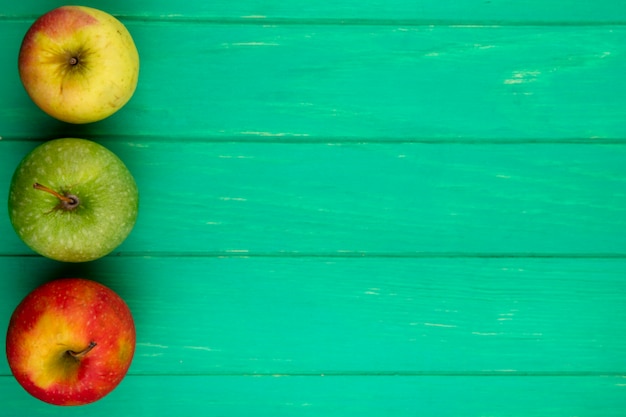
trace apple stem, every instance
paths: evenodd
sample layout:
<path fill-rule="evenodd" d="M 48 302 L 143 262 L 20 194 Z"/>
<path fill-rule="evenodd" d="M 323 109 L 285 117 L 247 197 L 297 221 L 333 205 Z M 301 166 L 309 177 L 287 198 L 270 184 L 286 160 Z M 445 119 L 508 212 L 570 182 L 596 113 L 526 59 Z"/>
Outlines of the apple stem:
<path fill-rule="evenodd" d="M 69 204 L 74 204 L 75 202 L 74 200 L 66 196 L 64 196 L 53 190 L 49 188 L 38 183 L 35 183 L 33 186 L 35 189 L 47 192 L 58 198 L 60 200 Z"/>
<path fill-rule="evenodd" d="M 76 359 L 81 359 L 85 356 L 97 345 L 96 342 L 91 341 L 88 347 L 83 350 L 79 352 L 69 351 L 68 352 L 69 355 Z"/>
<path fill-rule="evenodd" d="M 73 209 L 77 207 L 79 203 L 78 197 L 71 195 L 63 195 L 45 186 L 38 183 L 34 183 L 32 188 L 46 192 L 58 198 L 62 202 L 61 206 L 66 209 Z"/>

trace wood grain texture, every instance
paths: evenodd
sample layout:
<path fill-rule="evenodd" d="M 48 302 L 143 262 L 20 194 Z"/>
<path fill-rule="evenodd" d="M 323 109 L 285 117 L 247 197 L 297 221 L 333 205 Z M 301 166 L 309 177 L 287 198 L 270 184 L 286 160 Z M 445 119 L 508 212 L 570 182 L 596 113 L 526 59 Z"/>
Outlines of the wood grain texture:
<path fill-rule="evenodd" d="M 525 145 L 325 144 L 296 144 L 117 141 L 102 141 L 126 162 L 139 184 L 141 211 L 136 228 L 119 251 L 133 253 L 212 253 L 367 254 L 404 255 L 427 254 L 586 255 L 624 255 L 626 246 L 626 170 L 626 146 L 545 145 L 529 147 Z M 0 187 L 7 190 L 12 172 L 20 160 L 36 143 L 17 141 L 0 142 Z M 0 254 L 30 254 L 14 234 L 7 217 L 0 219 L 0 232 L 5 237 L 0 244 Z"/>
<path fill-rule="evenodd" d="M 626 21 L 626 11 L 621 1 L 601 0 L 593 2 L 574 0 L 543 1 L 539 0 L 467 0 L 445 1 L 413 0 L 372 0 L 365 2 L 354 0 L 323 1 L 305 0 L 282 1 L 278 0 L 240 0 L 233 2 L 228 0 L 175 2 L 170 0 L 135 0 L 131 3 L 123 0 L 107 0 L 106 9 L 111 13 L 125 17 L 173 20 L 186 20 L 211 19 L 229 22 L 234 20 L 264 21 L 278 19 L 304 21 L 316 20 L 349 22 L 365 19 L 378 23 L 388 20 L 411 21 L 424 24 L 447 22 L 460 23 L 490 22 L 496 24 L 518 23 L 527 24 L 569 24 L 573 23 L 596 24 L 622 22 Z M 36 16 L 56 6 L 45 0 L 31 0 L 27 2 L 11 2 L 3 7 L 0 17 Z M 99 0 L 82 0 L 83 5 L 103 8 L 104 4 Z"/>
<path fill-rule="evenodd" d="M 124 412 L 134 416 L 167 416 L 170 409 L 183 414 L 281 416 L 297 416 L 393 415 L 398 417 L 421 415 L 440 417 L 459 415 L 474 417 L 489 415 L 522 417 L 540 411 L 555 417 L 578 415 L 593 417 L 622 417 L 625 404 L 623 378 L 540 378 L 426 377 L 422 378 L 390 377 L 359 378 L 349 377 L 172 377 L 161 381 L 148 377 L 130 377 L 123 381 L 121 387 L 99 403 L 83 408 L 62 409 L 65 416 L 83 415 L 87 410 L 91 416 L 106 416 L 119 411 L 119 404 L 126 404 Z M 57 415 L 54 411 L 30 398 L 11 384 L 8 378 L 0 378 L 0 395 L 6 415 L 23 412 L 25 405 L 34 415 L 43 416 Z M 161 399 L 171 407 L 164 411 L 161 401 L 138 401 L 138 398 Z M 521 406 L 519 399 L 522 395 L 529 399 Z M 601 404 L 595 405 L 594 399 L 600 400 Z"/>
<path fill-rule="evenodd" d="M 0 82 L 0 94 L 9 105 L 0 109 L 0 136 L 7 138 L 51 138 L 61 134 L 107 138 L 121 135 L 142 138 L 164 137 L 175 141 L 193 139 L 256 141 L 455 141 L 524 142 L 621 141 L 626 135 L 626 86 L 616 81 L 626 72 L 626 29 L 622 27 L 444 27 L 308 25 L 221 25 L 132 21 L 127 24 L 136 41 L 143 61 L 138 91 L 125 110 L 96 125 L 73 127 L 58 123 L 37 110 L 24 91 L 13 67 Z M 29 22 L 9 21 L 4 23 L 0 54 L 14 59 Z"/>
<path fill-rule="evenodd" d="M 549 415 L 553 417 L 566 417 L 580 415 L 588 417 L 621 417 L 626 406 L 624 379 L 617 377 L 547 378 L 525 377 L 409 377 L 393 376 L 364 378 L 360 377 L 251 377 L 241 376 L 156 378 L 131 376 L 125 379 L 119 388 L 100 402 L 81 408 L 51 408 L 29 397 L 7 377 L 0 377 L 0 395 L 6 415 L 16 415 L 28 408 L 30 415 L 45 416 L 83 416 L 86 412 L 92 417 L 107 416 L 119 412 L 121 403 L 125 414 L 136 416 L 170 416 L 172 412 L 188 415 L 196 414 L 226 416 L 230 415 L 275 417 L 284 416 L 302 416 L 391 415 L 401 417 L 420 415 L 443 417 L 463 415 L 467 417 Z"/>
<path fill-rule="evenodd" d="M 3 258 L 3 268 L 8 280 L 1 282 L 0 291 L 8 301 L 0 306 L 3 325 L 21 298 L 38 283 L 60 277 L 90 277 L 111 287 L 127 301 L 136 320 L 138 347 L 130 372 L 134 375 L 367 375 L 408 375 L 453 374 L 489 376 L 503 374 L 540 375 L 626 375 L 626 341 L 620 335 L 626 331 L 626 260 L 514 259 L 445 259 L 225 257 L 111 257 L 90 264 L 66 265 L 37 258 Z M 8 375 L 8 368 L 2 363 L 0 374 Z"/>
<path fill-rule="evenodd" d="M 3 5 L 0 17 L 0 190 L 7 190 L 13 170 L 27 152 L 45 139 L 74 136 L 97 140 L 121 156 L 136 177 L 141 195 L 139 222 L 128 240 L 109 257 L 86 264 L 62 264 L 33 255 L 17 238 L 6 215 L 0 217 L 0 329 L 5 328 L 18 301 L 39 284 L 63 276 L 92 278 L 115 289 L 131 306 L 137 325 L 139 346 L 128 377 L 108 398 L 84 408 L 52 408 L 28 396 L 11 376 L 5 359 L 0 361 L 0 416 L 112 415 L 337 416 L 623 416 L 626 405 L 626 90 L 626 9 L 620 1 L 536 0 L 416 0 L 258 1 L 86 0 L 82 3 L 114 13 L 128 26 L 140 50 L 142 68 L 137 94 L 123 110 L 103 122 L 82 126 L 65 125 L 44 115 L 30 102 L 19 81 L 15 62 L 22 37 L 36 16 L 58 5 L 42 0 L 26 0 Z"/>

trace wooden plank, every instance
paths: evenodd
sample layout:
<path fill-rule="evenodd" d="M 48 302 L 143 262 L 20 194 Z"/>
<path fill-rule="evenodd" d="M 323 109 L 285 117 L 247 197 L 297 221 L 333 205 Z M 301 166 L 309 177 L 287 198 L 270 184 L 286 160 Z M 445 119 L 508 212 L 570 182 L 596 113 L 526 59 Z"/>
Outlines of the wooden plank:
<path fill-rule="evenodd" d="M 120 156 L 134 173 L 140 190 L 140 213 L 136 227 L 119 251 L 123 253 L 258 254 L 380 254 L 393 256 L 480 254 L 528 255 L 624 255 L 626 246 L 626 147 L 619 145 L 520 145 L 334 144 L 231 143 L 122 141 L 116 140 L 101 142 Z M 20 141 L 0 141 L 0 189 L 8 190 L 11 176 L 19 161 L 37 143 Z M 31 252 L 17 239 L 6 215 L 0 218 L 0 254 L 27 254 Z"/>
<path fill-rule="evenodd" d="M 594 2 L 562 0 L 555 1 L 531 0 L 520 1 L 510 0 L 501 1 L 461 0 L 446 2 L 427 0 L 370 0 L 366 2 L 354 0 L 340 0 L 332 2 L 305 0 L 279 1 L 239 0 L 235 2 L 224 0 L 205 2 L 182 2 L 170 0 L 107 1 L 106 5 L 96 0 L 83 0 L 81 4 L 104 9 L 111 13 L 125 17 L 158 18 L 172 20 L 184 18 L 191 19 L 285 19 L 320 19 L 327 20 L 338 19 L 352 21 L 357 19 L 382 20 L 410 20 L 420 22 L 444 21 L 460 23 L 489 22 L 498 23 L 597 23 L 625 21 L 626 11 L 621 1 L 601 0 Z M 27 2 L 11 2 L 5 5 L 0 16 L 38 16 L 54 6 L 45 0 L 32 0 Z"/>
<path fill-rule="evenodd" d="M 137 353 L 131 368 L 132 375 L 439 375 L 603 375 L 626 374 L 626 274 L 626 259 L 489 259 L 301 258 L 259 257 L 248 258 L 142 257 L 111 257 L 88 264 L 62 264 L 40 258 L 6 257 L 1 259 L 4 279 L 0 281 L 0 317 L 8 318 L 20 299 L 36 286 L 49 279 L 72 276 L 94 279 L 114 289 L 127 301 L 135 317 L 138 334 Z M 1 363 L 0 374 L 9 374 L 6 363 Z"/>
<path fill-rule="evenodd" d="M 565 417 L 575 416 L 596 417 L 622 417 L 626 402 L 624 377 L 548 377 L 401 377 L 397 376 L 375 377 L 242 377 L 234 376 L 204 377 L 131 377 L 126 378 L 114 392 L 97 403 L 84 407 L 52 407 L 29 397 L 10 377 L 0 377 L 0 397 L 5 415 L 19 415 L 27 408 L 30 415 L 53 416 L 83 416 L 87 409 L 90 417 L 109 416 L 122 410 L 128 415 L 138 416 L 205 415 L 228 416 L 301 416 L 392 415 L 397 417 L 423 415 L 435 417 L 462 416 L 472 417 L 489 416 L 533 417 L 538 416 Z"/>
<path fill-rule="evenodd" d="M 122 111 L 98 124 L 72 127 L 50 119 L 35 107 L 22 88 L 16 71 L 6 72 L 0 80 L 0 94 L 8 105 L 0 109 L 0 136 L 7 138 L 47 138 L 62 135 L 115 137 L 121 134 L 137 138 L 164 137 L 174 139 L 317 141 L 567 141 L 623 141 L 626 136 L 626 83 L 615 83 L 626 71 L 626 26 L 571 27 L 446 27 L 306 25 L 250 25 L 184 24 L 132 21 L 128 23 L 143 58 L 140 81 L 136 95 Z M 25 21 L 1 21 L 0 26 L 0 56 L 15 57 L 29 22 Z"/>
<path fill-rule="evenodd" d="M 259 0 L 174 2 L 170 0 L 83 1 L 119 15 L 133 33 L 143 59 L 138 92 L 125 110 L 101 123 L 76 127 L 53 121 L 38 110 L 22 90 L 14 63 L 23 34 L 35 17 L 54 6 L 43 0 L 3 4 L 0 20 L 0 90 L 0 190 L 8 190 L 11 173 L 23 155 L 43 139 L 67 136 L 95 138 L 122 156 L 138 179 L 142 200 L 139 224 L 127 242 L 111 256 L 88 264 L 64 264 L 33 256 L 15 236 L 6 215 L 0 216 L 0 321 L 6 325 L 14 307 L 34 286 L 61 276 L 84 276 L 111 286 L 127 300 L 136 317 L 139 345 L 130 374 L 111 396 L 86 408 L 54 408 L 30 398 L 10 376 L 6 361 L 0 361 L 0 416 L 78 414 L 100 415 L 333 416 L 573 416 L 622 417 L 626 408 L 626 124 L 626 60 L 626 9 L 621 1 L 509 0 L 375 0 L 365 1 Z"/>

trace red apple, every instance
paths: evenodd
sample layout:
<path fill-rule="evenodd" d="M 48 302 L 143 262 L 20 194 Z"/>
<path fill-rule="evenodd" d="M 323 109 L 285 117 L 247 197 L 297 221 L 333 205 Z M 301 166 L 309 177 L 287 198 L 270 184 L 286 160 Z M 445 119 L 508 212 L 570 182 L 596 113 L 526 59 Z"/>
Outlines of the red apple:
<path fill-rule="evenodd" d="M 49 282 L 35 289 L 18 305 L 10 320 L 6 340 L 6 352 L 9 365 L 14 376 L 27 392 L 45 402 L 57 405 L 81 405 L 96 401 L 108 394 L 119 384 L 127 372 L 132 360 L 135 348 L 135 327 L 130 310 L 121 297 L 105 286 L 90 280 L 75 278 L 69 278 Z"/>

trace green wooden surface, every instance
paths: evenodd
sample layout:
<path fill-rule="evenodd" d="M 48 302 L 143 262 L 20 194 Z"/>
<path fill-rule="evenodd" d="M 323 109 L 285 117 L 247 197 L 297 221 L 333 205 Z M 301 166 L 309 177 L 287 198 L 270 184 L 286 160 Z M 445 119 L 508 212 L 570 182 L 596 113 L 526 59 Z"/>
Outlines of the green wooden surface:
<path fill-rule="evenodd" d="M 445 22 L 455 24 L 474 22 L 487 22 L 503 24 L 520 23 L 547 24 L 592 24 L 625 23 L 626 11 L 622 2 L 610 0 L 599 0 L 592 2 L 581 0 L 557 1 L 527 0 L 446 0 L 439 1 L 421 0 L 370 0 L 366 2 L 355 0 L 320 1 L 302 0 L 283 1 L 279 0 L 240 0 L 233 2 L 228 0 L 175 2 L 171 0 L 136 0 L 129 2 L 122 0 L 85 0 L 81 4 L 102 8 L 104 4 L 111 13 L 125 17 L 174 20 L 179 19 L 191 20 L 206 19 L 229 22 L 234 19 L 284 19 L 288 22 L 317 20 L 330 21 L 352 21 L 367 20 L 379 24 L 394 21 L 411 21 L 428 24 Z M 38 11 L 54 7 L 49 0 L 30 0 L 22 2 L 12 2 L 4 6 L 0 17 L 15 18 L 37 16 Z"/>
<path fill-rule="evenodd" d="M 94 138 L 117 153 L 135 174 L 142 198 L 138 224 L 128 240 L 109 257 L 87 264 L 63 264 L 35 256 L 13 234 L 7 215 L 0 216 L 0 327 L 6 328 L 11 312 L 24 295 L 40 283 L 63 276 L 80 276 L 104 282 L 125 297 L 137 320 L 138 348 L 128 377 L 108 398 L 84 408 L 62 409 L 33 400 L 14 382 L 5 359 L 0 362 L 0 415 L 186 415 L 553 416 L 624 416 L 626 405 L 626 151 L 626 5 L 617 1 L 353 1 L 85 1 L 119 16 L 133 34 L 143 62 L 137 94 L 123 110 L 100 124 L 68 126 L 43 115 L 30 101 L 19 82 L 15 63 L 22 36 L 35 17 L 60 4 L 30 0 L 3 5 L 0 17 L 0 189 L 7 190 L 12 172 L 22 157 L 44 139 L 68 136 Z"/>
<path fill-rule="evenodd" d="M 626 148 L 620 145 L 541 145 L 391 144 L 219 143 L 167 141 L 114 142 L 105 139 L 102 143 L 124 158 L 140 186 L 142 208 L 135 231 L 117 252 L 135 254 L 154 252 L 208 254 L 226 253 L 336 255 L 347 254 L 420 255 L 436 254 L 577 255 L 625 255 L 626 246 L 626 178 L 624 171 Z M 7 189 L 15 165 L 37 143 L 5 140 L 0 171 L 0 187 Z M 31 253 L 13 233 L 7 219 L 0 222 L 0 233 L 6 237 L 2 248 L 11 255 Z"/>
<path fill-rule="evenodd" d="M 626 134 L 624 102 L 626 86 L 614 78 L 626 72 L 626 26 L 572 26 L 540 27 L 527 26 L 475 27 L 389 25 L 249 24 L 181 23 L 132 21 L 128 23 L 142 58 L 141 78 L 136 95 L 123 111 L 96 126 L 71 128 L 40 113 L 22 89 L 14 87 L 19 82 L 12 60 L 6 60 L 8 81 L 0 87 L 0 94 L 13 104 L 0 112 L 4 125 L 2 136 L 22 139 L 63 134 L 86 135 L 93 137 L 163 137 L 170 140 L 281 141 L 478 141 L 505 142 L 516 141 L 621 141 Z M 16 57 L 22 37 L 32 20 L 3 21 L 4 30 L 0 44 L 1 56 Z M 164 38 L 172 47 L 164 51 Z M 33 123 L 41 128 L 33 132 Z"/>

